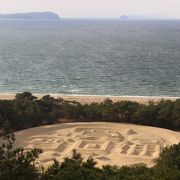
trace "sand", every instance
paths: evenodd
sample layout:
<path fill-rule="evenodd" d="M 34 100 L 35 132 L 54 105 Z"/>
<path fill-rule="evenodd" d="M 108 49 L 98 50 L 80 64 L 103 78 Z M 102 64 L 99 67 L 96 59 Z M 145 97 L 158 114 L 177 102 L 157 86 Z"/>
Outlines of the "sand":
<path fill-rule="evenodd" d="M 96 123 L 64 123 L 46 126 L 42 126 L 21 131 L 15 133 L 17 141 L 15 145 L 24 147 L 27 151 L 35 147 L 44 149 L 39 159 L 40 164 L 46 167 L 52 163 L 54 158 L 61 161 L 65 158 L 63 157 L 71 156 L 73 148 L 82 154 L 85 159 L 92 155 L 97 162 L 99 167 L 106 164 L 119 166 L 128 165 L 141 164 L 143 163 L 150 167 L 154 165 L 154 161 L 159 155 L 163 148 L 180 142 L 180 133 L 165 129 L 136 125 L 127 124 L 107 123 L 100 122 Z"/>
<path fill-rule="evenodd" d="M 66 100 L 72 101 L 74 100 L 83 104 L 89 104 L 93 102 L 102 102 L 106 99 L 110 99 L 114 102 L 121 101 L 132 101 L 144 104 L 147 104 L 149 101 L 158 102 L 162 99 L 175 101 L 176 99 L 180 99 L 180 97 L 176 97 L 158 96 L 118 96 L 100 95 L 67 95 L 53 94 L 49 94 L 52 96 L 56 98 L 62 98 Z M 0 93 L 0 99 L 5 100 L 9 99 L 13 99 L 15 98 L 15 94 L 5 93 Z M 33 94 L 39 98 L 47 94 Z"/>

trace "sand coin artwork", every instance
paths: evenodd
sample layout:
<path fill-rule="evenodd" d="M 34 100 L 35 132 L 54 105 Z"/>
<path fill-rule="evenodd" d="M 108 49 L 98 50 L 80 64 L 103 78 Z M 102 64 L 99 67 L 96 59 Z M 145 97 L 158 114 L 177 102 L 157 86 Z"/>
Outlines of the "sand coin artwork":
<path fill-rule="evenodd" d="M 97 161 L 97 166 L 107 165 L 105 164 L 122 166 L 124 165 L 145 164 L 150 167 L 154 165 L 154 160 L 158 157 L 162 149 L 173 144 L 177 144 L 180 140 L 180 134 L 170 130 L 152 127 L 133 125 L 122 124 L 112 123 L 64 123 L 60 124 L 46 126 L 43 126 L 20 131 L 16 133 L 16 145 L 24 147 L 27 151 L 35 147 L 43 149 L 43 152 L 40 156 L 39 160 L 40 164 L 47 167 L 48 165 L 52 164 L 54 158 L 61 161 L 66 157 L 71 156 L 73 149 L 82 154 L 85 159 L 91 156 Z"/>

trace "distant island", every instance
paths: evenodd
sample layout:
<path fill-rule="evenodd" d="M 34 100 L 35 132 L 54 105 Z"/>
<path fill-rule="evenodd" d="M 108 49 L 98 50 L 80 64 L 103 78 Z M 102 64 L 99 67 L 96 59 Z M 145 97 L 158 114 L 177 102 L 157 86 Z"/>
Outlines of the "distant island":
<path fill-rule="evenodd" d="M 174 19 L 169 17 L 163 16 L 155 16 L 151 15 L 153 16 L 148 15 L 150 16 L 146 15 L 128 15 L 130 16 L 126 15 L 122 15 L 121 17 L 120 15 L 120 20 L 151 20 L 166 19 Z"/>
<path fill-rule="evenodd" d="M 129 16 L 125 15 L 123 15 L 119 18 L 122 20 L 129 20 L 130 19 Z"/>
<path fill-rule="evenodd" d="M 58 20 L 60 19 L 58 15 L 52 12 L 32 12 L 28 13 L 23 13 L 7 14 L 0 14 L 0 20 L 7 20 L 5 19 L 12 20 Z"/>

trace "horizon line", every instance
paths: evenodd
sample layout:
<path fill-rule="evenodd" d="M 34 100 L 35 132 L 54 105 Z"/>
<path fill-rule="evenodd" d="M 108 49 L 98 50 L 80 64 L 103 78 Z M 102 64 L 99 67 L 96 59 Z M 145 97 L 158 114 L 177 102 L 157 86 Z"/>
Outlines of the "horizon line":
<path fill-rule="evenodd" d="M 0 15 L 7 15 L 18 14 L 35 13 L 47 13 L 47 12 L 56 14 L 61 19 L 120 19 L 124 17 L 122 16 L 126 16 L 128 18 L 126 19 L 121 19 L 124 20 L 179 20 L 180 18 L 180 17 L 169 16 L 163 15 L 155 15 L 151 14 L 153 15 L 141 14 L 133 14 L 135 15 L 131 14 L 127 15 L 128 14 L 121 14 L 117 16 L 107 17 L 109 16 L 103 17 L 91 17 L 81 16 L 77 17 L 65 16 L 61 16 L 60 13 L 59 13 L 52 11 L 28 11 L 24 12 L 15 12 L 9 13 L 11 12 L 5 13 L 1 13 L 0 11 Z"/>

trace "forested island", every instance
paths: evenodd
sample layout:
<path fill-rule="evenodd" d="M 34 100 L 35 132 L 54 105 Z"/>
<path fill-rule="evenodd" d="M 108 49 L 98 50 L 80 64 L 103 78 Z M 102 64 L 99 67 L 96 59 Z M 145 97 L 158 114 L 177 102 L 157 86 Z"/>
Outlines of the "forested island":
<path fill-rule="evenodd" d="M 52 12 L 31 12 L 29 13 L 23 13 L 7 14 L 0 14 L 0 20 L 58 20 L 60 19 L 58 15 Z"/>

